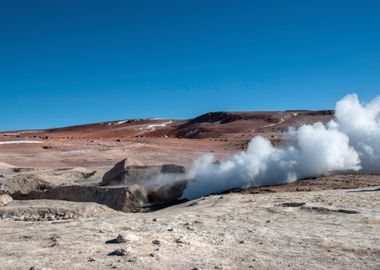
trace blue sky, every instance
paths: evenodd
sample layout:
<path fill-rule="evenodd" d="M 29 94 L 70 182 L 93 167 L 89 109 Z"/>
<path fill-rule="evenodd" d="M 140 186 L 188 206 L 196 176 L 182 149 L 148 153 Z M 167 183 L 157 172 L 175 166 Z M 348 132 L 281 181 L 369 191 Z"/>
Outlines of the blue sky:
<path fill-rule="evenodd" d="M 0 130 L 55 127 L 99 121 L 147 117 L 188 118 L 210 111 L 237 111 L 333 108 L 336 100 L 348 93 L 355 92 L 364 100 L 369 100 L 380 93 L 380 1 L 327 1 L 323 0 L 297 1 L 252 0 L 248 1 L 196 1 L 95 1 L 19 1 L 0 0 Z"/>

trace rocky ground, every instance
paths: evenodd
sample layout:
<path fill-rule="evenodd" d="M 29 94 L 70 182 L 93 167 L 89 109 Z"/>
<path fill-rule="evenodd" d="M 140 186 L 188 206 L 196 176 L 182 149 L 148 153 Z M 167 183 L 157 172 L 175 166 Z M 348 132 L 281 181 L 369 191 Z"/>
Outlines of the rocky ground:
<path fill-rule="evenodd" d="M 0 269 L 258 269 L 380 269 L 380 175 L 338 174 L 307 179 L 283 186 L 260 187 L 234 191 L 186 202 L 176 200 L 184 187 L 182 170 L 195 158 L 204 153 L 212 153 L 221 159 L 230 154 L 244 149 L 253 136 L 262 135 L 276 144 L 283 144 L 282 133 L 289 127 L 318 121 L 327 122 L 332 118 L 332 111 L 287 111 L 289 112 L 210 113 L 186 121 L 158 119 L 117 121 L 56 129 L 0 132 Z M 146 188 L 146 183 L 157 173 L 169 174 L 179 183 L 169 188 Z"/>
<path fill-rule="evenodd" d="M 126 213 L 118 212 L 111 215 L 73 219 L 61 221 L 26 222 L 4 220 L 0 221 L 0 262 L 3 269 L 201 269 L 380 269 L 380 199 L 378 186 L 356 190 L 331 190 L 304 192 L 281 192 L 261 194 L 232 194 L 211 196 L 149 213 Z M 127 240 L 122 244 L 114 240 L 119 233 Z"/>

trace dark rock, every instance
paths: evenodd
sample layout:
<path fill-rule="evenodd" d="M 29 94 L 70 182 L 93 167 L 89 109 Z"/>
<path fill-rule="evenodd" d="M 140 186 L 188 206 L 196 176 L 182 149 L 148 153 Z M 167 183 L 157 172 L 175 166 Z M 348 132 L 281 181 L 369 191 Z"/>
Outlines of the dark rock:
<path fill-rule="evenodd" d="M 172 164 L 163 164 L 161 168 L 161 173 L 176 173 L 181 174 L 185 173 L 185 167 L 180 165 Z"/>
<path fill-rule="evenodd" d="M 123 235 L 119 234 L 115 239 L 113 239 L 106 241 L 106 244 L 118 244 L 127 242 L 127 240 Z"/>
<path fill-rule="evenodd" d="M 127 240 L 123 235 L 119 234 L 116 238 L 117 243 L 123 243 L 127 242 Z"/>
<path fill-rule="evenodd" d="M 126 168 L 130 166 L 143 166 L 143 164 L 139 161 L 133 159 L 127 158 L 126 158 L 115 164 L 114 167 L 104 174 L 103 179 L 102 177 L 101 185 L 108 185 L 117 183 L 119 184 L 124 182 L 124 180 L 126 172 Z"/>
<path fill-rule="evenodd" d="M 156 245 L 160 245 L 162 243 L 158 240 L 154 240 L 153 239 L 152 244 Z"/>
<path fill-rule="evenodd" d="M 121 249 L 116 249 L 116 250 L 108 254 L 108 256 L 125 256 L 129 253 L 123 248 L 119 248 Z"/>
<path fill-rule="evenodd" d="M 185 244 L 185 243 L 182 239 L 182 237 L 180 237 L 176 239 L 175 242 L 179 244 Z"/>
<path fill-rule="evenodd" d="M 305 205 L 305 202 L 299 202 L 301 203 L 297 202 L 286 202 L 281 205 L 284 207 L 299 207 Z"/>
<path fill-rule="evenodd" d="M 179 180 L 169 185 L 159 186 L 155 188 L 151 188 L 148 193 L 148 197 L 147 198 L 149 203 L 168 203 L 176 201 L 181 197 L 184 190 L 187 184 L 187 180 Z"/>

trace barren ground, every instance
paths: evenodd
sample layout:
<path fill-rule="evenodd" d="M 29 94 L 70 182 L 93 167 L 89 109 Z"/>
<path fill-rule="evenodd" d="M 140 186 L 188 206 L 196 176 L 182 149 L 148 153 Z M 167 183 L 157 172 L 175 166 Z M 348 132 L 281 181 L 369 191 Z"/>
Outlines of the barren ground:
<path fill-rule="evenodd" d="M 161 269 L 294 269 L 379 269 L 380 265 L 379 233 L 380 229 L 380 204 L 379 189 L 371 188 L 363 190 L 338 190 L 303 192 L 287 192 L 263 194 L 233 194 L 213 196 L 164 209 L 156 212 L 135 214 L 118 213 L 111 217 L 84 218 L 64 221 L 28 222 L 0 221 L 0 262 L 3 269 L 28 269 L 33 266 L 45 269 Z M 116 238 L 117 234 L 123 234 L 127 240 L 125 244 L 106 244 L 106 241 Z M 128 253 L 124 256 L 109 256 L 108 254 L 119 248 L 124 248 Z M 158 240 L 160 244 L 154 244 L 153 240 Z"/>

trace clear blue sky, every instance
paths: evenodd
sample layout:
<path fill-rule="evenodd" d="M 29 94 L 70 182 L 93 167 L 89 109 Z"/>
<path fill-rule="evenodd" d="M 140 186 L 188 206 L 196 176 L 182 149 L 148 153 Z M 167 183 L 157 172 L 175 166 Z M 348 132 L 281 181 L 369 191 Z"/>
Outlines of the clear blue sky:
<path fill-rule="evenodd" d="M 118 1 L 38 1 L 0 0 L 0 130 L 54 127 L 98 121 L 148 117 L 187 118 L 210 111 L 235 111 L 333 108 L 336 100 L 348 93 L 357 92 L 363 100 L 368 100 L 380 93 L 380 1 L 320 0 L 300 1 L 268 0 L 162 1 L 158 0 Z"/>

